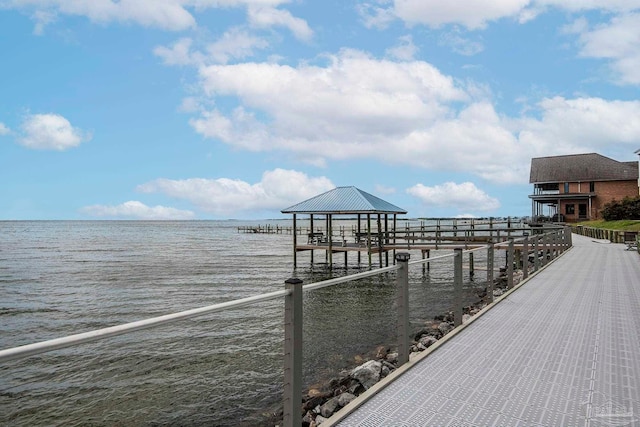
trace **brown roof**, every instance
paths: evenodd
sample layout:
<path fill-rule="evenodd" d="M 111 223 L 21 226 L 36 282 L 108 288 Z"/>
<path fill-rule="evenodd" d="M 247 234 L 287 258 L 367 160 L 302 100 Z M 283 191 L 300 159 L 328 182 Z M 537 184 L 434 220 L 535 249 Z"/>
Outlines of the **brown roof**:
<path fill-rule="evenodd" d="M 533 158 L 531 159 L 530 183 L 551 183 L 560 182 L 630 180 L 637 180 L 639 171 L 637 161 L 625 162 L 620 162 L 596 153 Z"/>

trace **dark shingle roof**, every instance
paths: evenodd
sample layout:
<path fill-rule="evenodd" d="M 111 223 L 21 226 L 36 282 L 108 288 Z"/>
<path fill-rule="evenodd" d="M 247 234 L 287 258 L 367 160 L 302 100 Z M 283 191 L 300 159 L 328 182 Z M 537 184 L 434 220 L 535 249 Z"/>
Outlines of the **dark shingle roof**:
<path fill-rule="evenodd" d="M 283 213 L 298 213 L 339 214 L 378 213 L 387 213 L 406 214 L 406 211 L 379 198 L 350 185 L 349 187 L 338 187 L 292 206 L 281 211 Z"/>
<path fill-rule="evenodd" d="M 596 153 L 583 154 L 558 156 L 535 158 L 531 159 L 530 183 L 540 183 L 601 181 L 624 180 L 638 180 L 638 162 L 620 162 Z"/>

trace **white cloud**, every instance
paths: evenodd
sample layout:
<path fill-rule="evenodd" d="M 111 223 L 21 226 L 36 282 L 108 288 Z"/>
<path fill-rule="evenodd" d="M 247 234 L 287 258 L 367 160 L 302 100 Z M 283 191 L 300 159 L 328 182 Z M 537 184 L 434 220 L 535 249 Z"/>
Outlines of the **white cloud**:
<path fill-rule="evenodd" d="M 45 26 L 51 22 L 55 16 L 60 14 L 69 15 L 84 16 L 94 22 L 105 24 L 113 21 L 139 24 L 148 27 L 155 27 L 175 31 L 183 30 L 195 26 L 195 19 L 185 8 L 183 3 L 187 3 L 180 0 L 123 0 L 117 1 L 109 0 L 76 1 L 60 0 L 7 0 L 4 5 L 15 9 L 33 10 L 33 18 L 36 22 L 35 33 L 42 33 Z"/>
<path fill-rule="evenodd" d="M 215 109 L 192 121 L 194 128 L 205 136 L 219 138 L 227 143 L 255 149 L 283 149 L 301 154 L 319 154 L 333 158 L 347 158 L 358 152 L 365 141 L 374 141 L 403 135 L 416 127 L 425 126 L 450 113 L 445 103 L 466 100 L 466 92 L 456 86 L 452 78 L 443 75 L 430 64 L 419 61 L 397 63 L 385 60 L 377 60 L 360 52 L 346 50 L 337 55 L 328 57 L 330 64 L 325 67 L 302 64 L 296 68 L 285 65 L 262 63 L 247 63 L 224 66 L 219 65 L 200 68 L 202 88 L 207 97 L 234 96 L 243 104 L 229 115 Z M 264 113 L 271 118 L 268 125 L 255 119 L 252 110 Z M 351 144 L 343 144 L 347 134 Z"/>
<path fill-rule="evenodd" d="M 88 215 L 98 217 L 121 218 L 149 220 L 186 220 L 195 218 L 195 214 L 190 211 L 161 206 L 150 207 L 138 201 L 129 201 L 122 204 L 114 206 L 96 205 L 88 206 L 81 209 L 82 212 Z"/>
<path fill-rule="evenodd" d="M 198 133 L 244 150 L 285 152 L 301 161 L 305 161 L 321 166 L 329 159 L 367 158 L 390 164 L 409 165 L 424 169 L 471 173 L 493 182 L 508 183 L 528 181 L 530 157 L 591 151 L 605 152 L 611 143 L 633 144 L 640 140 L 638 103 L 588 98 L 567 99 L 555 98 L 545 99 L 525 116 L 515 119 L 499 115 L 490 101 L 491 94 L 474 84 L 462 85 L 424 61 L 395 62 L 375 59 L 360 52 L 346 50 L 329 57 L 326 66 L 302 64 L 297 67 L 265 63 L 248 63 L 202 67 L 200 71 L 203 96 L 214 102 L 217 96 L 235 97 L 239 105 L 227 113 L 219 108 L 203 112 L 189 122 Z"/>
<path fill-rule="evenodd" d="M 181 38 L 169 46 L 158 46 L 153 49 L 154 54 L 162 59 L 165 65 L 192 66 L 203 66 L 207 64 L 225 64 L 234 59 L 240 59 L 253 56 L 256 49 L 263 49 L 268 47 L 268 41 L 253 35 L 240 28 L 232 28 L 226 32 L 216 41 L 207 45 L 202 52 L 192 48 L 194 44 L 192 38 Z"/>
<path fill-rule="evenodd" d="M 395 0 L 388 2 L 378 2 L 379 6 L 368 3 L 361 4 L 358 9 L 367 27 L 385 28 L 393 19 L 399 19 L 410 25 L 423 24 L 435 28 L 450 24 L 461 25 L 471 30 L 483 29 L 491 22 L 506 18 L 516 19 L 520 23 L 526 23 L 550 8 L 554 8 L 571 12 L 581 12 L 597 10 L 609 13 L 620 13 L 629 12 L 640 8 L 640 0 L 613 0 L 609 1 L 593 0 L 462 0 L 445 2 L 438 0 Z"/>
<path fill-rule="evenodd" d="M 313 32 L 305 20 L 295 17 L 288 11 L 269 6 L 257 5 L 249 5 L 248 12 L 249 23 L 253 26 L 260 28 L 268 28 L 276 26 L 281 26 L 287 28 L 293 33 L 296 38 L 307 41 L 312 38 Z"/>
<path fill-rule="evenodd" d="M 216 63 L 226 63 L 233 59 L 240 59 L 253 56 L 255 49 L 264 49 L 269 46 L 267 41 L 251 34 L 246 31 L 239 28 L 232 28 L 223 34 L 221 38 L 207 47 L 208 56 Z"/>
<path fill-rule="evenodd" d="M 462 0 L 445 2 L 438 0 L 395 0 L 393 10 L 396 16 L 409 24 L 424 24 L 434 27 L 439 27 L 445 24 L 459 24 L 471 29 L 480 29 L 485 27 L 488 22 L 497 20 L 506 17 L 517 17 L 531 0 Z"/>
<path fill-rule="evenodd" d="M 162 193 L 168 196 L 189 201 L 202 210 L 213 214 L 226 217 L 240 213 L 267 210 L 280 210 L 335 187 L 330 180 L 324 177 L 313 178 L 301 172 L 290 170 L 276 169 L 264 173 L 260 182 L 255 184 L 251 184 L 244 181 L 225 178 L 213 179 L 196 178 L 181 180 L 159 179 L 140 185 L 137 190 L 147 193 Z"/>
<path fill-rule="evenodd" d="M 0 136 L 4 135 L 8 135 L 11 131 L 4 123 L 0 122 Z"/>
<path fill-rule="evenodd" d="M 171 31 L 183 31 L 197 26 L 196 19 L 190 10 L 199 11 L 210 8 L 223 8 L 242 7 L 247 9 L 249 21 L 254 25 L 261 27 L 283 26 L 291 30 L 296 37 L 306 41 L 314 34 L 306 22 L 277 7 L 290 2 L 290 0 L 93 0 L 89 1 L 75 0 L 3 0 L 0 5 L 6 7 L 30 12 L 36 24 L 34 32 L 41 35 L 47 25 L 54 21 L 58 15 L 67 15 L 84 16 L 96 23 L 107 24 L 113 22 L 133 23 L 147 27 L 153 27 Z"/>
<path fill-rule="evenodd" d="M 77 146 L 86 141 L 92 139 L 90 134 L 72 126 L 68 120 L 61 115 L 49 113 L 51 114 L 35 114 L 27 116 L 21 126 L 22 134 L 17 140 L 23 146 L 34 149 L 53 150 L 63 151 Z"/>
<path fill-rule="evenodd" d="M 611 18 L 610 22 L 590 30 L 586 29 L 586 24 L 578 22 L 578 26 L 573 28 L 574 32 L 580 32 L 581 56 L 595 58 L 607 59 L 611 61 L 611 66 L 615 74 L 614 78 L 618 83 L 640 85 L 640 13 L 633 13 Z"/>
<path fill-rule="evenodd" d="M 443 183 L 445 184 L 428 187 L 422 184 L 418 184 L 406 190 L 407 193 L 419 199 L 426 206 L 448 208 L 454 208 L 460 210 L 491 211 L 500 208 L 500 202 L 495 198 L 491 197 L 471 182 L 466 182 L 459 184 L 452 182 Z"/>
<path fill-rule="evenodd" d="M 515 125 L 519 130 L 519 138 L 523 145 L 531 147 L 532 157 L 557 154 L 564 154 L 580 152 L 605 152 L 609 146 L 622 144 L 629 146 L 630 152 L 635 150 L 640 138 L 640 121 L 636 119 L 640 114 L 640 101 L 610 101 L 599 98 L 587 98 L 567 99 L 560 97 L 543 99 L 538 106 L 541 112 L 541 119 L 525 118 Z"/>
<path fill-rule="evenodd" d="M 386 50 L 387 55 L 396 59 L 404 61 L 409 61 L 413 60 L 418 50 L 417 46 L 413 42 L 411 35 L 407 35 L 399 38 L 399 44 L 393 47 Z"/>
<path fill-rule="evenodd" d="M 200 65 L 204 60 L 204 56 L 198 52 L 192 52 L 191 48 L 193 41 L 189 38 L 181 38 L 173 43 L 170 47 L 160 46 L 155 47 L 153 51 L 155 55 L 160 57 L 166 65 Z"/>

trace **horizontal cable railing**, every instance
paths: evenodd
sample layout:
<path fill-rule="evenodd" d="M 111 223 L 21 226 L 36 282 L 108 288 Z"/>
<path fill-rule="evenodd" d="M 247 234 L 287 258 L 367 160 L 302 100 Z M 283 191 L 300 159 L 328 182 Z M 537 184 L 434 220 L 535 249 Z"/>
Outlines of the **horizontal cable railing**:
<path fill-rule="evenodd" d="M 302 361 L 302 293 L 357 280 L 397 270 L 398 300 L 398 325 L 397 323 L 399 363 L 408 362 L 409 347 L 408 294 L 408 269 L 410 265 L 422 264 L 454 258 L 454 324 L 458 327 L 462 322 L 462 258 L 464 254 L 472 254 L 477 251 L 487 250 L 487 280 L 491 297 L 489 301 L 493 301 L 493 253 L 497 247 L 507 246 L 508 288 L 513 287 L 514 243 L 521 244 L 528 258 L 529 251 L 535 251 L 534 262 L 534 271 L 538 271 L 541 262 L 546 264 L 550 258 L 554 258 L 571 246 L 571 227 L 559 227 L 548 233 L 531 236 L 525 235 L 519 238 L 509 237 L 507 241 L 494 243 L 490 241 L 487 245 L 470 249 L 455 248 L 453 253 L 409 262 L 410 257 L 409 253 L 396 253 L 396 265 L 305 285 L 298 279 L 290 279 L 285 282 L 286 288 L 282 290 L 152 318 L 8 349 L 0 350 L 0 363 L 24 358 L 52 351 L 108 338 L 204 315 L 285 297 L 285 358 L 284 422 L 285 426 L 299 426 L 301 419 L 296 396 L 301 395 Z M 525 279 L 529 268 L 527 260 L 523 269 Z M 539 250 L 543 251 L 544 259 L 540 261 Z"/>

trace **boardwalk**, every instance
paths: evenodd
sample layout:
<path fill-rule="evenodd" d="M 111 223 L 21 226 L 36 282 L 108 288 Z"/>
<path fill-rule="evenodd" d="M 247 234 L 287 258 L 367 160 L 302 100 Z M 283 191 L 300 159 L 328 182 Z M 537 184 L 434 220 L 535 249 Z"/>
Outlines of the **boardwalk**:
<path fill-rule="evenodd" d="M 640 258 L 637 252 L 625 251 L 625 245 L 596 242 L 588 238 L 574 235 L 574 248 L 426 357 L 411 363 L 411 367 L 351 413 L 342 418 L 346 411 L 337 414 L 324 425 L 359 426 L 640 426 Z"/>

